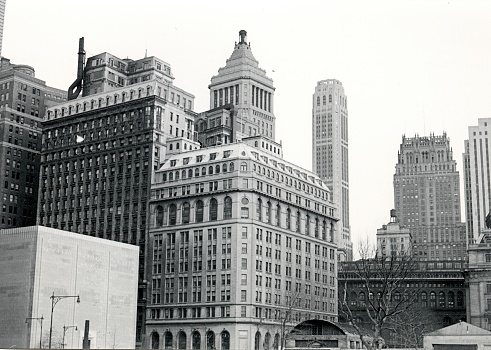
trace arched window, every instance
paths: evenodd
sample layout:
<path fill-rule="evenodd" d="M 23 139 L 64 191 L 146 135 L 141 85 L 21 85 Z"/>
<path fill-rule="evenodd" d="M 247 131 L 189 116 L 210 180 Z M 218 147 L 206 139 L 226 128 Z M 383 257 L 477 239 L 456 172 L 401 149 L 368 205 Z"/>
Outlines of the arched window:
<path fill-rule="evenodd" d="M 227 163 L 224 163 L 222 166 L 222 172 L 227 172 Z"/>
<path fill-rule="evenodd" d="M 221 349 L 224 350 L 230 350 L 230 336 L 229 332 L 224 330 L 221 334 Z"/>
<path fill-rule="evenodd" d="M 199 332 L 198 331 L 194 331 L 192 335 L 192 349 L 195 350 L 199 350 L 201 347 L 201 336 Z"/>
<path fill-rule="evenodd" d="M 357 304 L 358 297 L 356 293 L 357 292 L 351 292 L 350 295 L 350 305 L 352 306 L 356 306 Z"/>
<path fill-rule="evenodd" d="M 436 305 L 436 293 L 432 291 L 431 293 L 430 291 L 430 307 L 435 307 Z"/>
<path fill-rule="evenodd" d="M 310 216 L 308 215 L 306 215 L 305 228 L 305 233 L 306 235 L 310 235 L 311 234 L 310 229 Z"/>
<path fill-rule="evenodd" d="M 290 208 L 287 208 L 286 217 L 286 227 L 287 229 L 291 229 L 291 212 Z"/>
<path fill-rule="evenodd" d="M 156 226 L 163 226 L 164 211 L 162 206 L 158 205 L 156 209 Z"/>
<path fill-rule="evenodd" d="M 324 94 L 323 99 L 323 105 L 326 105 L 326 97 Z"/>
<path fill-rule="evenodd" d="M 327 224 L 325 220 L 323 220 L 322 225 L 321 232 L 321 236 L 322 240 L 326 240 L 327 236 L 326 234 L 327 230 Z"/>
<path fill-rule="evenodd" d="M 264 350 L 270 350 L 271 344 L 271 335 L 268 331 L 265 336 L 264 345 Z"/>
<path fill-rule="evenodd" d="M 185 349 L 187 348 L 186 344 L 187 340 L 186 333 L 184 331 L 180 331 L 178 335 L 178 349 Z"/>
<path fill-rule="evenodd" d="M 455 296 L 454 292 L 450 291 L 448 294 L 448 307 L 450 308 L 454 308 L 455 306 Z"/>
<path fill-rule="evenodd" d="M 220 173 L 220 165 L 216 165 L 215 168 L 215 172 L 216 174 Z"/>
<path fill-rule="evenodd" d="M 268 200 L 266 208 L 266 222 L 270 224 L 271 224 L 271 214 L 272 206 L 270 202 Z"/>
<path fill-rule="evenodd" d="M 441 308 L 445 308 L 446 304 L 446 301 L 445 294 L 442 290 L 440 293 L 439 291 L 439 299 L 438 297 L 439 303 L 439 307 Z"/>
<path fill-rule="evenodd" d="M 152 334 L 151 339 L 151 348 L 154 349 L 159 349 L 159 336 L 158 332 L 154 331 Z"/>
<path fill-rule="evenodd" d="M 332 103 L 332 96 L 333 95 L 329 94 L 329 103 Z"/>
<path fill-rule="evenodd" d="M 171 332 L 169 331 L 167 331 L 164 336 L 164 348 L 167 349 L 173 349 L 173 336 Z"/>
<path fill-rule="evenodd" d="M 243 172 L 247 171 L 247 164 L 246 162 L 242 162 L 240 168 L 241 171 Z"/>
<path fill-rule="evenodd" d="M 278 350 L 280 345 L 280 336 L 277 332 L 274 338 L 273 349 L 274 350 Z"/>
<path fill-rule="evenodd" d="M 211 175 L 213 174 L 213 166 L 209 166 L 208 169 L 208 174 Z"/>
<path fill-rule="evenodd" d="M 180 179 L 180 176 L 179 171 L 176 171 L 175 175 L 175 179 L 178 180 Z"/>
<path fill-rule="evenodd" d="M 280 226 L 281 224 L 281 208 L 280 204 L 277 204 L 276 209 L 276 226 Z"/>
<path fill-rule="evenodd" d="M 320 106 L 320 98 L 318 95 L 316 101 L 317 99 L 317 106 Z"/>
<path fill-rule="evenodd" d="M 177 209 L 176 205 L 175 204 L 171 204 L 169 207 L 169 224 L 172 225 L 176 225 Z"/>
<path fill-rule="evenodd" d="M 296 216 L 296 232 L 300 232 L 300 226 L 301 216 L 300 211 L 297 211 Z"/>
<path fill-rule="evenodd" d="M 162 182 L 166 182 L 167 180 L 167 173 L 163 172 L 165 173 L 162 173 Z"/>
<path fill-rule="evenodd" d="M 169 181 L 173 181 L 173 172 L 169 172 Z"/>
<path fill-rule="evenodd" d="M 190 204 L 187 202 L 185 202 L 182 207 L 182 223 L 185 224 L 189 223 L 190 221 Z"/>
<path fill-rule="evenodd" d="M 203 176 L 206 175 L 206 167 L 202 167 L 201 171 L 201 175 Z"/>
<path fill-rule="evenodd" d="M 234 164 L 235 163 L 231 162 L 229 167 L 231 172 L 235 171 L 234 170 Z"/>
<path fill-rule="evenodd" d="M 209 220 L 211 221 L 215 221 L 219 218 L 217 216 L 218 208 L 218 203 L 216 199 L 214 198 L 213 197 L 210 201 L 209 214 Z"/>
<path fill-rule="evenodd" d="M 261 338 L 261 334 L 258 330 L 255 335 L 254 350 L 259 350 L 260 348 Z"/>
<path fill-rule="evenodd" d="M 192 337 L 191 335 L 192 342 L 191 346 L 193 350 L 199 350 L 201 347 L 201 335 L 198 331 L 194 331 Z"/>
<path fill-rule="evenodd" d="M 360 292 L 358 298 L 359 298 L 360 306 L 365 306 L 366 302 L 366 297 L 364 292 L 362 292 L 364 291 Z"/>
<path fill-rule="evenodd" d="M 256 215 L 256 219 L 260 221 L 262 221 L 262 201 L 263 200 L 259 199 L 257 201 Z"/>
<path fill-rule="evenodd" d="M 188 178 L 192 178 L 193 177 L 193 173 L 192 169 L 189 169 L 188 172 Z"/>
<path fill-rule="evenodd" d="M 421 295 L 421 305 L 425 307 L 428 306 L 427 294 L 426 292 L 422 292 Z"/>
<path fill-rule="evenodd" d="M 319 221 L 317 217 L 315 220 L 315 229 L 314 234 L 315 238 L 319 238 Z"/>
<path fill-rule="evenodd" d="M 182 170 L 181 174 L 181 178 L 184 179 L 186 178 L 186 170 Z"/>
<path fill-rule="evenodd" d="M 203 222 L 203 210 L 204 206 L 202 201 L 200 200 L 198 200 L 195 205 L 196 215 L 196 222 Z"/>
<path fill-rule="evenodd" d="M 224 220 L 231 219 L 232 217 L 232 201 L 231 197 L 226 196 L 224 202 L 224 207 L 223 218 Z"/>
<path fill-rule="evenodd" d="M 195 177 L 199 177 L 199 174 L 200 176 L 199 168 L 195 168 Z"/>
<path fill-rule="evenodd" d="M 215 346 L 215 333 L 211 330 L 206 333 L 206 349 L 216 349 Z"/>

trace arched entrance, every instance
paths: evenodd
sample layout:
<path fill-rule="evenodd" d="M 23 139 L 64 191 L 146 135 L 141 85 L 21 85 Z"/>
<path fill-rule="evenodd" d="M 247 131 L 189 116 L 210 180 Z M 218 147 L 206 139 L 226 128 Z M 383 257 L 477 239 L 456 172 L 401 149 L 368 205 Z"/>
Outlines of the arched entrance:
<path fill-rule="evenodd" d="M 201 346 L 201 336 L 199 332 L 198 331 L 194 331 L 192 335 L 192 349 L 195 350 L 199 350 Z"/>
<path fill-rule="evenodd" d="M 164 348 L 167 349 L 173 349 L 173 336 L 171 332 L 169 331 L 167 331 L 164 336 Z"/>
<path fill-rule="evenodd" d="M 180 331 L 178 334 L 178 349 L 186 349 L 187 347 L 187 337 L 185 332 L 184 331 Z"/>
<path fill-rule="evenodd" d="M 230 350 L 230 336 L 229 332 L 224 330 L 221 334 L 221 350 Z"/>
<path fill-rule="evenodd" d="M 159 349 L 159 335 L 156 331 L 152 333 L 151 338 L 151 348 L 154 349 Z"/>

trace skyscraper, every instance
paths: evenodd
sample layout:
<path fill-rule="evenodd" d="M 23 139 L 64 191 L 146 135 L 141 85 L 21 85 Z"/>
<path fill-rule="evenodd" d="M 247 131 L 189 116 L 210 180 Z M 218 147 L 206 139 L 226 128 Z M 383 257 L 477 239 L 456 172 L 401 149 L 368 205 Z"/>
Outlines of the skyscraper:
<path fill-rule="evenodd" d="M 479 118 L 477 126 L 470 126 L 468 129 L 469 139 L 465 141 L 465 153 L 463 154 L 464 168 L 464 174 L 466 214 L 467 228 L 466 228 L 468 244 L 476 243 L 479 236 L 486 227 L 486 218 L 491 212 L 491 130 L 491 118 Z"/>
<path fill-rule="evenodd" d="M 45 226 L 136 245 L 140 245 L 140 269 L 137 332 L 137 345 L 141 340 L 144 323 L 146 288 L 144 276 L 150 186 L 155 172 L 170 154 L 197 148 L 194 132 L 194 116 L 191 111 L 194 104 L 194 96 L 172 85 L 170 65 L 155 57 L 148 57 L 138 60 L 123 60 L 105 53 L 88 59 L 84 80 L 85 84 L 84 96 L 48 108 L 44 122 L 41 164 L 41 173 L 38 223 Z"/>
<path fill-rule="evenodd" d="M 313 95 L 312 120 L 312 158 L 313 170 L 328 186 L 332 193 L 332 200 L 338 206 L 340 219 L 338 224 L 339 236 L 338 246 L 341 260 L 352 260 L 352 246 L 349 219 L 349 179 L 348 156 L 348 120 L 347 99 L 341 82 L 334 79 L 326 79 L 318 82 Z"/>
<path fill-rule="evenodd" d="M 239 42 L 235 46 L 233 51 L 225 66 L 220 68 L 217 75 L 212 77 L 209 87 L 210 91 L 210 110 L 229 104 L 236 110 L 236 116 L 233 121 L 232 127 L 234 131 L 234 141 L 250 136 L 262 136 L 268 139 L 275 140 L 274 89 L 272 79 L 266 76 L 266 70 L 259 68 L 258 62 L 253 56 L 250 45 L 247 41 L 247 33 L 244 29 L 239 34 Z"/>
<path fill-rule="evenodd" d="M 448 136 L 444 133 L 440 136 L 416 136 L 412 138 L 402 137 L 395 174 L 393 178 L 395 210 L 402 226 L 410 229 L 413 242 L 413 251 L 420 260 L 454 260 L 463 261 L 465 257 L 465 225 L 461 223 L 460 204 L 460 189 L 459 176 Z"/>
<path fill-rule="evenodd" d="M 286 334 L 285 319 L 295 323 L 314 318 L 335 321 L 337 316 L 337 280 L 336 236 L 337 213 L 328 188 L 318 176 L 284 160 L 281 146 L 274 141 L 273 92 L 272 81 L 266 78 L 253 57 L 245 37 L 245 31 L 240 31 L 240 39 L 226 65 L 212 81 L 210 88 L 212 109 L 199 117 L 197 122 L 198 136 L 205 147 L 172 155 L 156 173 L 150 203 L 148 280 L 151 284 L 148 297 L 147 334 L 152 348 L 212 349 L 278 349 Z"/>
<path fill-rule="evenodd" d="M 34 225 L 36 221 L 36 214 L 38 191 L 40 152 L 41 154 L 42 118 L 46 108 L 58 102 L 66 100 L 66 92 L 47 86 L 44 81 L 35 77 L 35 71 L 31 66 L 13 64 L 7 59 L 2 56 L 0 68 L 0 156 L 3 161 L 0 166 L 0 199 L 2 208 L 0 214 L 0 228 L 7 228 Z"/>

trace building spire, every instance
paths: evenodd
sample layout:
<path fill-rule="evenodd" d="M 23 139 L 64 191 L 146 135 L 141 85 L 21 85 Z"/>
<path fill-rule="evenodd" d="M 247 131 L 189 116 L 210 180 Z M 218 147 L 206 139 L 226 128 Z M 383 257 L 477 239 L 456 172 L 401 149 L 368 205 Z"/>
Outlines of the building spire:
<path fill-rule="evenodd" d="M 247 32 L 244 30 L 240 30 L 239 33 L 239 44 L 247 44 Z"/>

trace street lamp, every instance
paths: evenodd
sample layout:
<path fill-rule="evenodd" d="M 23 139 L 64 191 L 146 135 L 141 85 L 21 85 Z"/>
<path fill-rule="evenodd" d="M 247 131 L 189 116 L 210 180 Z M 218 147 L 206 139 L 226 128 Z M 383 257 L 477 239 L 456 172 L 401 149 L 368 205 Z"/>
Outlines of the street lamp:
<path fill-rule="evenodd" d="M 63 335 L 62 346 L 63 350 L 65 347 L 65 335 L 67 330 L 71 328 L 75 328 L 75 331 L 78 331 L 77 326 L 74 325 L 70 326 L 65 326 L 64 324 L 63 329 Z"/>
<path fill-rule="evenodd" d="M 28 320 L 38 320 L 40 323 L 40 334 L 41 332 L 40 339 L 39 347 L 41 350 L 42 346 L 42 326 L 44 318 L 42 315 L 40 318 L 26 318 L 25 324 L 26 323 L 28 323 Z"/>
<path fill-rule="evenodd" d="M 50 299 L 52 300 L 51 314 L 50 321 L 50 325 L 49 344 L 49 349 L 51 349 L 52 334 L 52 330 L 53 314 L 54 308 L 58 302 L 62 299 L 69 298 L 77 298 L 77 303 L 80 303 L 80 299 L 79 295 L 71 296 L 55 296 L 54 291 L 51 297 L 50 295 Z"/>

